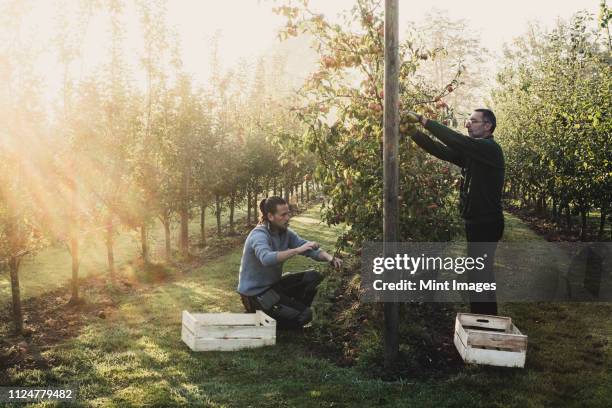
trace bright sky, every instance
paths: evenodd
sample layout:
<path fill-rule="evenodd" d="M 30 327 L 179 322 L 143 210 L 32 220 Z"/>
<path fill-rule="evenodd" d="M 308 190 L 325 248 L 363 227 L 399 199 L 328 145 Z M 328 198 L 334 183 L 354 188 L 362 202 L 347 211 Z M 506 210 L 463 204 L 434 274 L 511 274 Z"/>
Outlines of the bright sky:
<path fill-rule="evenodd" d="M 277 42 L 275 29 L 284 21 L 269 10 L 275 3 L 271 1 L 251 0 L 231 1 L 227 2 L 215 1 L 182 0 L 174 3 L 170 15 L 170 21 L 177 24 L 186 52 L 185 63 L 190 66 L 206 68 L 202 61 L 209 55 L 202 55 L 204 41 L 216 30 L 220 30 L 222 34 L 223 53 L 227 61 L 236 61 L 241 57 L 254 57 L 263 52 Z M 434 7 L 444 10 L 448 10 L 451 17 L 466 19 L 474 30 L 481 33 L 483 45 L 495 52 L 501 51 L 503 43 L 509 41 L 525 32 L 529 21 L 539 21 L 550 28 L 558 17 L 566 19 L 578 10 L 585 9 L 597 15 L 600 0 L 522 0 L 502 1 L 480 0 L 439 0 L 434 2 L 409 0 L 399 0 L 400 18 L 400 32 L 404 33 L 408 20 L 418 21 Z M 350 8 L 355 4 L 354 0 L 310 0 L 311 8 L 333 18 L 341 10 Z"/>
<path fill-rule="evenodd" d="M 193 74 L 200 83 L 205 84 L 209 76 L 210 40 L 215 33 L 220 33 L 220 57 L 226 67 L 234 66 L 241 57 L 251 62 L 277 44 L 276 30 L 284 20 L 270 11 L 278 3 L 268 0 L 170 0 L 168 4 L 167 20 L 175 28 L 182 45 L 184 68 Z M 400 0 L 400 33 L 404 33 L 407 21 L 420 21 L 425 13 L 434 7 L 448 10 L 451 17 L 467 19 L 474 31 L 481 34 L 483 45 L 495 52 L 501 51 L 502 44 L 525 32 L 528 22 L 538 20 L 546 27 L 551 27 L 558 17 L 566 19 L 578 10 L 585 9 L 597 15 L 600 0 L 521 0 L 503 1 L 469 0 L 439 0 L 435 2 L 408 0 Z M 41 46 L 42 51 L 38 64 L 50 94 L 56 93 L 61 75 L 52 47 L 48 47 L 48 40 L 53 37 L 55 23 L 54 1 L 32 1 L 32 12 L 27 21 L 33 41 Z M 81 75 L 86 74 L 107 57 L 101 50 L 108 37 L 108 16 L 99 15 L 90 21 L 83 45 L 83 60 L 78 69 Z M 131 5 L 126 11 L 127 16 L 125 20 L 127 53 L 133 59 L 132 64 L 138 64 L 138 56 L 142 45 L 135 10 Z M 333 18 L 339 11 L 352 7 L 354 0 L 310 0 L 311 8 Z M 72 0 L 64 0 L 69 4 L 77 4 Z"/>

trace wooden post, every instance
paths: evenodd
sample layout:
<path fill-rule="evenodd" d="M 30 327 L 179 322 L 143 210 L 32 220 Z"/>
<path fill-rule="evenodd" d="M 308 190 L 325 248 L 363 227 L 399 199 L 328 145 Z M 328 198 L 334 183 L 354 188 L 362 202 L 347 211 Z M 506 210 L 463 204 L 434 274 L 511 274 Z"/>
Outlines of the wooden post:
<path fill-rule="evenodd" d="M 385 0 L 385 45 L 384 64 L 385 68 L 384 77 L 384 127 L 383 150 L 384 203 L 383 212 L 384 222 L 383 226 L 384 246 L 385 257 L 390 249 L 390 244 L 398 241 L 399 205 L 398 201 L 399 163 L 398 131 L 399 125 L 399 87 L 398 83 L 399 71 L 398 40 L 399 31 L 398 26 L 398 0 Z M 395 361 L 399 351 L 398 325 L 399 321 L 399 304 L 394 302 L 386 302 L 384 306 L 385 328 L 385 366 L 391 366 Z"/>

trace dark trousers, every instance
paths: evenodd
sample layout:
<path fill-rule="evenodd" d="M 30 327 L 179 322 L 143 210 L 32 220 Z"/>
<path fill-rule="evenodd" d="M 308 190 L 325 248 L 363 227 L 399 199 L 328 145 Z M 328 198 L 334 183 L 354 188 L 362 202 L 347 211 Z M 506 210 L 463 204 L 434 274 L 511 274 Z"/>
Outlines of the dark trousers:
<path fill-rule="evenodd" d="M 504 221 L 502 217 L 501 219 L 479 223 L 466 223 L 465 226 L 468 251 L 468 256 L 474 258 L 482 257 L 486 254 L 484 261 L 484 267 L 481 271 L 476 269 L 469 271 L 469 281 L 475 283 L 482 282 L 495 283 L 494 265 L 494 261 L 497 243 L 502 237 L 504 229 Z M 479 293 L 471 292 L 470 301 L 470 309 L 472 313 L 480 314 L 497 315 L 497 305 L 496 296 L 494 291 L 484 291 Z"/>
<path fill-rule="evenodd" d="M 317 292 L 317 288 L 324 277 L 318 272 L 313 270 L 308 271 L 286 274 L 275 284 L 269 289 L 274 291 L 279 297 L 278 302 L 271 307 L 266 309 L 261 305 L 256 296 L 249 296 L 241 295 L 242 302 L 247 313 L 253 313 L 257 310 L 262 310 L 275 319 L 279 328 L 296 328 L 301 327 L 308 323 L 312 320 L 312 315 L 311 304 Z"/>

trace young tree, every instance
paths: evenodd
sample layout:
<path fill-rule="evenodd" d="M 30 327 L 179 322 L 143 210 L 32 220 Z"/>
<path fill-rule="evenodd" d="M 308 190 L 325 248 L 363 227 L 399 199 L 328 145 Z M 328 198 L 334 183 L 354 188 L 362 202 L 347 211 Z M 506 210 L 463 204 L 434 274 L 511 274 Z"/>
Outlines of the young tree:
<path fill-rule="evenodd" d="M 82 204 L 79 189 L 83 183 L 80 177 L 80 148 L 78 130 L 78 120 L 76 116 L 79 112 L 74 100 L 77 83 L 75 75 L 82 76 L 82 66 L 75 72 L 75 64 L 82 56 L 83 40 L 90 20 L 98 5 L 93 2 L 82 1 L 71 5 L 62 3 L 57 11 L 57 35 L 54 41 L 58 51 L 59 62 L 63 68 L 62 89 L 62 99 L 57 129 L 62 138 L 61 142 L 63 149 L 58 152 L 56 159 L 60 159 L 57 163 L 57 170 L 64 188 L 64 192 L 67 196 L 63 197 L 64 208 L 58 208 L 59 212 L 66 211 L 67 230 L 66 235 L 62 234 L 66 240 L 72 260 L 71 304 L 80 302 L 79 293 L 79 275 Z"/>
<path fill-rule="evenodd" d="M 0 266 L 7 265 L 10 277 L 12 301 L 12 314 L 15 333 L 19 334 L 23 333 L 23 319 L 19 273 L 22 259 L 27 255 L 32 255 L 46 243 L 39 224 L 41 214 L 36 205 L 36 197 L 42 188 L 36 167 L 43 149 L 39 149 L 44 139 L 43 127 L 46 121 L 40 97 L 40 81 L 32 72 L 32 63 L 35 50 L 32 44 L 27 42 L 23 36 L 23 22 L 28 10 L 22 2 L 12 1 L 0 5 L 0 19 L 3 29 L 0 34 L 0 123 L 4 124 L 0 130 Z"/>
<path fill-rule="evenodd" d="M 172 212 L 172 200 L 160 199 L 160 193 L 169 193 L 172 185 L 167 169 L 163 167 L 163 152 L 172 127 L 166 116 L 172 112 L 167 111 L 171 103 L 168 99 L 169 82 L 168 73 L 178 71 L 181 65 L 176 45 L 167 29 L 165 18 L 166 2 L 162 0 L 152 2 L 137 1 L 138 11 L 143 32 L 144 50 L 141 60 L 146 79 L 145 100 L 142 120 L 143 124 L 142 132 L 131 148 L 133 164 L 133 177 L 138 186 L 137 196 L 134 200 L 137 209 L 136 213 L 141 235 L 142 256 L 145 263 L 150 262 L 150 251 L 148 239 L 148 229 L 154 216 L 159 214 L 170 223 L 168 212 Z M 159 189 L 162 184 L 166 185 L 166 189 Z"/>

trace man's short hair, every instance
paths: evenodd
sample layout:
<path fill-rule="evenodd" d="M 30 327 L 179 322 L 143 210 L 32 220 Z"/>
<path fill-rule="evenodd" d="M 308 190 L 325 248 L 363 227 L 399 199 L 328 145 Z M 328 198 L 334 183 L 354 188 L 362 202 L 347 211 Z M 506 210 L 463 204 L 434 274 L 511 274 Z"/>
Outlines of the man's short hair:
<path fill-rule="evenodd" d="M 496 127 L 496 118 L 494 114 L 491 110 L 483 108 L 478 108 L 480 109 L 475 109 L 475 112 L 481 112 L 483 116 L 483 119 L 488 122 L 492 125 L 491 129 L 491 133 L 493 133 Z"/>

